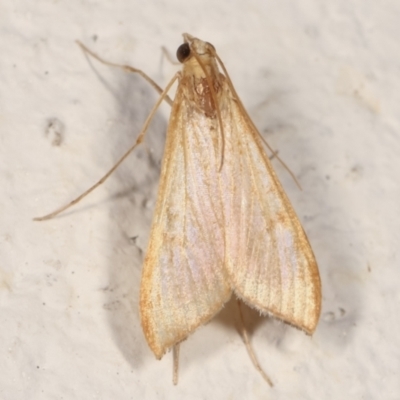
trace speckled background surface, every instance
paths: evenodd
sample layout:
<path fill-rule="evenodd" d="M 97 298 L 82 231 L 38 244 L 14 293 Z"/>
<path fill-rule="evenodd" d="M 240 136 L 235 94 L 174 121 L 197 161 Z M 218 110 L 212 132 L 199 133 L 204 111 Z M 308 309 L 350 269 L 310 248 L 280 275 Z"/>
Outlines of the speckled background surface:
<path fill-rule="evenodd" d="M 73 399 L 398 399 L 400 395 L 399 241 L 400 205 L 400 99 L 399 2 L 349 1 L 216 1 L 34 1 L 2 0 L 0 16 L 0 220 L 0 400 Z M 305 228 L 319 262 L 323 288 L 323 307 L 319 326 L 312 338 L 279 322 L 245 313 L 259 360 L 276 385 L 271 390 L 253 367 L 235 327 L 239 318 L 232 302 L 210 324 L 199 329 L 181 346 L 180 385 L 173 387 L 171 353 L 158 362 L 149 350 L 141 330 L 138 309 L 140 274 L 155 200 L 169 108 L 164 104 L 154 119 L 145 143 L 101 188 L 59 218 L 38 224 L 31 219 L 50 211 L 78 195 L 103 175 L 136 137 L 158 94 L 138 77 L 88 61 L 74 42 L 77 38 L 109 60 L 142 68 L 163 87 L 178 68 L 162 57 L 161 45 L 174 54 L 185 31 L 214 44 L 255 124 L 296 175 L 303 189 L 299 191 L 285 170 L 275 162 L 277 172 Z"/>

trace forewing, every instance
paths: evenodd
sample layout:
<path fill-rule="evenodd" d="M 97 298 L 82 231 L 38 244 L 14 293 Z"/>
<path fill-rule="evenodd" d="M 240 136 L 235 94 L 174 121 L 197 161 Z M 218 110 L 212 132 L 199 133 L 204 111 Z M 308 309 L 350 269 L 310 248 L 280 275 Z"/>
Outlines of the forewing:
<path fill-rule="evenodd" d="M 223 118 L 226 147 L 223 172 L 227 199 L 225 203 L 225 218 L 229 223 L 226 232 L 226 265 L 234 292 L 248 304 L 261 312 L 267 313 L 279 318 L 310 333 L 314 331 L 319 318 L 321 297 L 318 268 L 310 245 L 298 219 L 273 170 L 270 162 L 264 151 L 260 137 L 241 106 L 236 100 L 231 100 L 223 110 Z"/>
<path fill-rule="evenodd" d="M 167 349 L 185 339 L 194 329 L 214 316 L 231 296 L 231 291 L 224 267 L 224 220 L 218 172 L 221 152 L 218 147 L 218 131 L 215 119 L 209 118 L 191 106 L 178 88 L 171 114 L 161 174 L 159 191 L 147 253 L 142 277 L 140 306 L 143 329 L 150 347 L 159 359 Z"/>

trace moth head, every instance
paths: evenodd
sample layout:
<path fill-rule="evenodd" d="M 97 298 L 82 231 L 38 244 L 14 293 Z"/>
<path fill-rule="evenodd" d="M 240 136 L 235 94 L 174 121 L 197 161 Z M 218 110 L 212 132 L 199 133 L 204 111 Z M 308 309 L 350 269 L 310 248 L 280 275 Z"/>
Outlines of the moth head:
<path fill-rule="evenodd" d="M 213 57 L 216 51 L 213 45 L 207 42 L 202 41 L 190 35 L 185 33 L 183 35 L 184 39 L 184 43 L 177 49 L 177 58 L 179 62 L 183 63 L 190 59 L 193 55 L 193 53 L 200 57 Z"/>

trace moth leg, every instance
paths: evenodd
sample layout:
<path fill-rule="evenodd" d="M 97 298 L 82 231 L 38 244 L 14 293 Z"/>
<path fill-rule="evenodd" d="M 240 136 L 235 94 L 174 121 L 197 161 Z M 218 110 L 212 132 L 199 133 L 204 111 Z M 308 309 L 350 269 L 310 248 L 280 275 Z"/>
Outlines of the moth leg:
<path fill-rule="evenodd" d="M 179 344 L 174 345 L 172 350 L 173 354 L 173 384 L 177 386 L 178 380 L 179 360 L 179 358 L 180 343 L 177 343 Z"/>
<path fill-rule="evenodd" d="M 267 382 L 272 388 L 273 384 L 271 380 L 262 368 L 259 363 L 252 347 L 250 343 L 248 333 L 245 327 L 244 317 L 243 314 L 241 306 L 241 302 L 238 298 L 237 301 L 239 312 L 240 320 L 241 322 L 240 333 L 244 342 L 249 355 L 252 362 L 254 366 L 260 373 L 266 382 Z"/>
<path fill-rule="evenodd" d="M 272 154 L 269 158 L 271 160 L 274 158 L 276 158 L 280 163 L 287 171 L 294 181 L 300 190 L 302 190 L 301 186 L 294 174 L 287 165 L 278 155 L 278 151 L 274 151 L 261 134 L 257 131 L 261 139 L 269 150 L 270 150 Z"/>
<path fill-rule="evenodd" d="M 79 196 L 73 200 L 69 203 L 57 209 L 51 213 L 41 217 L 34 218 L 35 221 L 41 221 L 50 219 L 74 205 L 90 193 L 104 182 L 119 166 L 129 155 L 143 140 L 149 125 L 158 108 L 160 104 L 164 99 L 173 84 L 179 77 L 179 73 L 177 73 L 170 81 L 166 87 L 162 92 L 159 98 L 156 103 L 153 107 L 144 124 L 142 129 L 135 142 L 106 174 L 96 183 Z"/>
<path fill-rule="evenodd" d="M 164 91 L 156 82 L 140 69 L 137 69 L 128 65 L 117 64 L 105 60 L 92 51 L 79 41 L 76 41 L 83 51 L 103 64 L 110 66 L 119 68 L 127 72 L 134 73 L 138 74 L 144 79 L 160 94 Z M 164 99 L 170 105 L 172 105 L 172 101 L 170 97 L 166 95 Z"/>
<path fill-rule="evenodd" d="M 276 150 L 269 156 L 269 160 L 272 160 L 278 155 L 279 151 L 280 150 Z"/>

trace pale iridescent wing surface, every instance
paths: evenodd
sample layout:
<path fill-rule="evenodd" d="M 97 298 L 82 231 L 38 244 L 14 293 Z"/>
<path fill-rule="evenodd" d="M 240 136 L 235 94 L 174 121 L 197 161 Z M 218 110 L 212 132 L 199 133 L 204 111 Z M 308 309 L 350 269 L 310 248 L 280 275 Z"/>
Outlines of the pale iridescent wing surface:
<path fill-rule="evenodd" d="M 161 174 L 159 193 L 142 277 L 140 306 L 143 329 L 149 345 L 159 359 L 168 349 L 183 340 L 200 325 L 212 318 L 229 299 L 233 291 L 244 301 L 261 312 L 270 314 L 310 333 L 314 331 L 319 317 L 321 297 L 318 268 L 306 236 L 281 186 L 263 149 L 261 138 L 246 113 L 228 79 L 218 72 L 215 49 L 209 44 L 185 34 L 185 42 L 178 50 L 178 57 L 184 66 L 171 113 Z"/>
<path fill-rule="evenodd" d="M 211 319 L 231 296 L 230 282 L 224 267 L 224 242 L 225 226 L 218 174 L 220 155 L 217 144 L 219 134 L 216 120 L 208 118 L 201 112 L 188 103 L 184 85 L 180 85 L 175 98 L 168 130 L 160 181 L 159 194 L 155 210 L 149 245 L 144 265 L 141 288 L 141 299 L 140 304 L 142 324 L 147 341 L 157 358 L 161 358 L 167 349 L 183 340 L 200 325 Z"/>
<path fill-rule="evenodd" d="M 267 313 L 279 318 L 310 333 L 314 331 L 319 318 L 321 297 L 318 268 L 311 248 L 301 225 L 289 201 L 280 184 L 268 158 L 265 153 L 261 139 L 240 103 L 232 96 L 232 101 L 227 102 L 222 110 L 222 117 L 226 145 L 223 171 L 226 195 L 224 206 L 225 212 L 225 220 L 230 222 L 226 230 L 226 267 L 229 272 L 232 288 L 238 297 L 261 312 Z"/>

